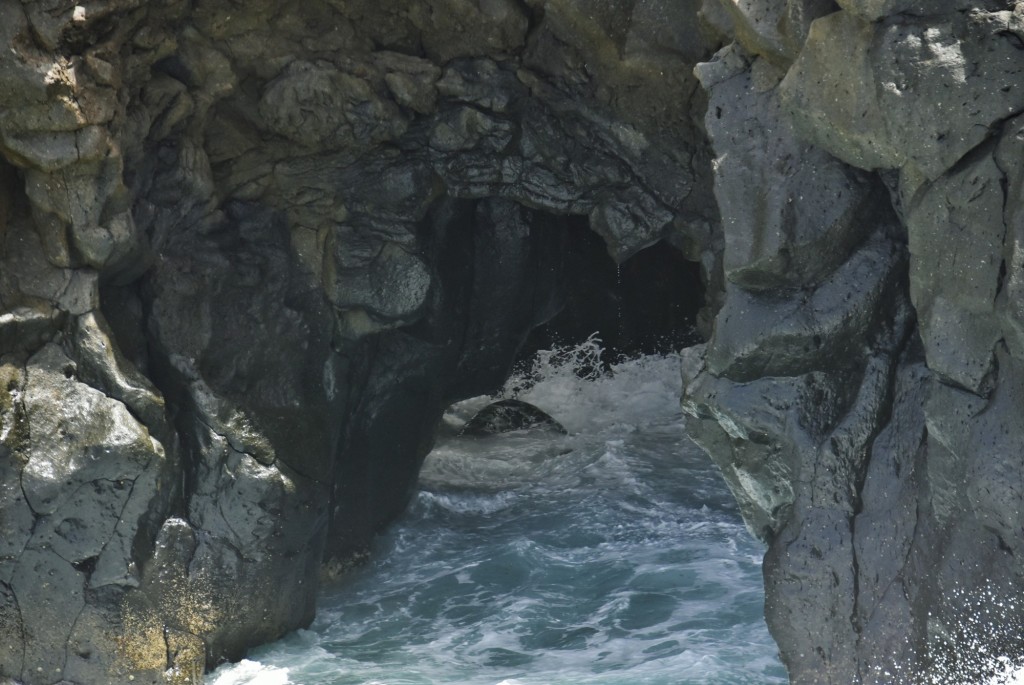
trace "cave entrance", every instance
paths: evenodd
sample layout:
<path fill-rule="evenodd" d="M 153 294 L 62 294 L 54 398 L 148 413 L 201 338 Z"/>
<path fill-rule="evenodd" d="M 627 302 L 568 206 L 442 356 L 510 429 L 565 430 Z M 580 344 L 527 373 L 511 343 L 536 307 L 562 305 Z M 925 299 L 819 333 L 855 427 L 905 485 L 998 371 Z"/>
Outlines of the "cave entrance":
<path fill-rule="evenodd" d="M 499 392 L 520 361 L 528 362 L 538 350 L 577 345 L 596 333 L 606 351 L 600 361 L 606 365 L 621 357 L 677 349 L 698 341 L 694 324 L 704 299 L 699 265 L 683 258 L 682 253 L 663 241 L 641 251 L 618 266 L 585 217 L 544 212 L 500 197 L 477 200 L 443 197 L 431 210 L 418 228 L 426 263 L 434 267 L 434 280 L 423 317 L 411 325 L 366 338 L 347 356 L 351 393 L 360 398 L 342 430 L 345 458 L 337 465 L 328 558 L 344 559 L 369 545 L 375 535 L 399 516 L 415 493 L 421 464 L 435 438 L 451 432 L 441 417 L 454 403 Z"/>
<path fill-rule="evenodd" d="M 369 669 L 384 661 L 414 681 L 510 680 L 512 674 L 534 682 L 602 680 L 601 673 L 639 671 L 670 683 L 686 672 L 695 681 L 785 683 L 783 667 L 763 666 L 776 649 L 764 625 L 759 543 L 748 536 L 729 491 L 707 456 L 686 438 L 679 402 L 682 382 L 676 350 L 699 340 L 696 321 L 705 299 L 699 267 L 663 241 L 617 265 L 585 218 L 539 211 L 506 199 L 460 200 L 442 199 L 420 229 L 436 277 L 427 315 L 413 326 L 386 333 L 373 342 L 371 376 L 346 451 L 355 465 L 337 481 L 348 487 L 335 498 L 335 520 L 350 524 L 363 511 L 376 512 L 371 563 L 324 601 L 332 622 L 318 628 L 340 656 L 363 652 Z M 561 424 L 562 432 L 549 426 L 467 434 L 461 427 L 496 397 L 527 401 Z M 531 382 L 516 387 L 515 359 L 530 364 L 536 352 L 558 346 L 586 351 L 594 333 L 603 341 L 604 357 L 587 367 L 571 354 L 544 363 Z M 432 452 L 419 454 L 420 436 L 438 428 Z M 380 671 L 366 672 L 363 679 L 379 679 Z"/>
<path fill-rule="evenodd" d="M 560 312 L 533 330 L 522 347 L 517 359 L 518 363 L 528 361 L 538 350 L 577 345 L 595 333 L 607 353 L 607 361 L 640 355 L 665 353 L 702 342 L 702 338 L 697 329 L 697 315 L 706 303 L 700 265 L 685 258 L 680 250 L 663 240 L 641 250 L 620 264 L 612 259 L 602 238 L 591 230 L 583 217 L 567 217 L 564 229 L 569 240 L 563 264 L 565 276 L 564 303 Z"/>
<path fill-rule="evenodd" d="M 579 376 L 594 378 L 614 364 L 647 355 L 666 355 L 702 341 L 697 319 L 706 304 L 701 265 L 685 258 L 683 252 L 666 240 L 657 241 L 617 264 L 603 238 L 591 229 L 586 216 L 550 214 L 500 199 L 478 202 L 459 201 L 440 205 L 429 233 L 442 239 L 433 243 L 439 257 L 442 301 L 433 320 L 446 322 L 442 328 L 460 330 L 459 358 L 446 387 L 447 418 L 465 411 L 466 406 L 482 408 L 485 398 L 516 401 L 524 385 L 518 382 L 539 361 L 539 355 L 556 356 L 562 366 L 573 366 Z M 442 421 L 439 438 L 452 434 L 453 425 Z M 512 427 L 528 417 L 513 412 Z"/>
<path fill-rule="evenodd" d="M 683 673 L 692 681 L 785 683 L 783 667 L 763 665 L 776 650 L 763 622 L 759 544 L 747 535 L 730 494 L 708 458 L 685 437 L 679 402 L 681 380 L 677 356 L 669 353 L 698 339 L 694 326 L 704 295 L 698 269 L 667 244 L 652 245 L 618 267 L 582 218 L 528 213 L 529 238 L 543 241 L 544 260 L 523 246 L 519 253 L 530 277 L 516 285 L 514 252 L 493 250 L 491 214 L 476 210 L 446 224 L 456 238 L 443 244 L 452 312 L 470 312 L 457 374 L 449 381 L 465 395 L 478 379 L 500 383 L 516 346 L 521 361 L 554 344 L 586 351 L 588 338 L 596 332 L 614 362 L 608 370 L 576 367 L 571 354 L 547 364 L 531 386 L 499 395 L 524 399 L 563 424 L 564 432 L 542 426 L 531 429 L 459 434 L 460 427 L 493 398 L 481 396 L 456 403 L 448 413 L 451 420 L 420 470 L 420 488 L 403 516 L 376 539 L 373 568 L 331 595 L 328 604 L 345 650 L 374 654 L 413 681 L 482 682 L 555 681 L 629 683 L 644 678 L 676 683 Z M 499 328 L 522 302 L 534 302 L 547 320 L 527 335 L 528 326 Z M 524 225 L 505 223 L 502 246 L 527 243 Z M 481 325 L 498 311 L 503 321 Z M 543 294 L 559 294 L 554 307 Z M 515 346 L 504 342 L 521 333 Z"/>

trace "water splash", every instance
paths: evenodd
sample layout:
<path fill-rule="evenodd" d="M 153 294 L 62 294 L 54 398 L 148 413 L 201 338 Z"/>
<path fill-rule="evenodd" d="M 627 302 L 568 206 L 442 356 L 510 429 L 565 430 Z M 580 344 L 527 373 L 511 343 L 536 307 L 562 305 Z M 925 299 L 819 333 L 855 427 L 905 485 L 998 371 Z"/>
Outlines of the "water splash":
<path fill-rule="evenodd" d="M 207 678 L 207 684 L 212 685 L 294 685 L 288 676 L 289 669 L 263 665 L 257 662 L 244 659 L 239 663 L 218 669 Z"/>
<path fill-rule="evenodd" d="M 678 402 L 682 389 L 679 354 L 673 353 L 608 360 L 601 340 L 596 333 L 578 345 L 542 350 L 528 363 L 517 368 L 496 397 L 517 398 L 537 405 L 549 413 L 571 432 L 596 434 L 632 432 L 647 426 L 676 422 L 679 416 Z M 681 426 L 677 427 L 682 438 Z"/>
<path fill-rule="evenodd" d="M 956 617 L 950 626 L 943 625 L 938 616 L 929 613 L 930 632 L 935 634 L 931 648 L 934 665 L 929 685 L 959 685 L 978 682 L 982 685 L 1024 685 L 1024 615 L 1019 590 L 989 582 L 979 588 L 965 588 L 957 586 L 949 591 L 943 614 Z M 979 673 L 984 675 L 978 680 Z"/>
<path fill-rule="evenodd" d="M 602 341 L 595 331 L 583 342 L 573 346 L 555 346 L 547 350 L 539 350 L 532 359 L 518 365 L 495 398 L 526 399 L 525 395 L 551 394 L 554 386 L 565 385 L 565 389 L 576 394 L 582 393 L 588 382 L 592 382 L 605 375 L 604 349 Z M 546 390 L 540 389 L 531 393 L 539 383 L 547 386 Z M 556 400 L 566 398 L 554 396 L 549 399 Z"/>

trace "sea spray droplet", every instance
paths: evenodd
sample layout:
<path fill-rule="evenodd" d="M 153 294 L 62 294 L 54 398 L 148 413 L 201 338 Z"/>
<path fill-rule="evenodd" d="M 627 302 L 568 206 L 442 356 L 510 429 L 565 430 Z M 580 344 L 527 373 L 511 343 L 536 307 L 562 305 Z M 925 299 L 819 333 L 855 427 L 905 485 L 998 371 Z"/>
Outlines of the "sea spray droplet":
<path fill-rule="evenodd" d="M 929 614 L 929 626 L 935 637 L 930 645 L 934 666 L 929 682 L 933 685 L 1024 685 L 1024 619 L 1020 610 L 1024 598 L 1014 583 L 990 581 L 980 588 L 953 586 L 944 599 L 943 605 L 934 607 Z M 979 674 L 985 674 L 979 682 Z"/>

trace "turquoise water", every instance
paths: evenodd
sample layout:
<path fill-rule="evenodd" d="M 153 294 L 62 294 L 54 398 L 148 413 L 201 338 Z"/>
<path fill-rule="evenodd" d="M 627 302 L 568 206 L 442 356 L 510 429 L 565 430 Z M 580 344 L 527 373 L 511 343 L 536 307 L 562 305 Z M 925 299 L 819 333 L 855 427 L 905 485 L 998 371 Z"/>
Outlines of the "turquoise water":
<path fill-rule="evenodd" d="M 423 488 L 402 520 L 377 542 L 371 561 L 335 586 L 324 589 L 316 622 L 279 642 L 253 651 L 245 662 L 220 668 L 206 680 L 211 685 L 602 685 L 771 684 L 788 682 L 764 623 L 760 560 L 764 550 L 745 530 L 728 493 L 707 458 L 684 436 L 678 406 L 679 386 L 678 361 L 673 357 L 648 357 L 614 366 L 611 374 L 580 378 L 575 372 L 600 350 L 592 345 L 544 357 L 530 370 L 515 377 L 504 391 L 546 409 L 570 431 L 568 437 L 523 432 L 480 439 L 449 437 L 428 458 L 421 481 Z M 451 433 L 488 399 L 482 397 L 455 407 L 446 418 Z"/>

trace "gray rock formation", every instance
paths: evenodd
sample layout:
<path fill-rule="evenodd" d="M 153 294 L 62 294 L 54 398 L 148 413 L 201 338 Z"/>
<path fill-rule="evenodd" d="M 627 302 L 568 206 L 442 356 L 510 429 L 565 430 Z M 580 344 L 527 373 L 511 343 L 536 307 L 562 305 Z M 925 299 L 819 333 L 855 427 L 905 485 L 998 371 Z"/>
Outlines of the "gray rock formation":
<path fill-rule="evenodd" d="M 696 6 L 582 9 L 571 2 L 420 0 L 395 8 L 375 2 L 158 3 L 115 0 L 81 4 L 14 2 L 0 8 L 4 47 L 0 62 L 0 351 L 0 676 L 28 683 L 197 682 L 204 669 L 311 621 L 321 569 L 345 564 L 405 507 L 442 411 L 453 401 L 501 385 L 526 334 L 561 307 L 570 214 L 590 222 L 618 260 L 666 238 L 713 266 L 716 211 L 710 197 L 709 152 L 690 106 L 702 100 L 691 67 L 710 47 L 692 21 Z"/>
<path fill-rule="evenodd" d="M 573 226 L 586 221 L 618 262 L 662 240 L 702 267 L 706 345 L 686 353 L 684 406 L 692 435 L 721 468 L 752 531 L 769 543 L 765 566 L 768 622 L 795 683 L 913 682 L 943 675 L 959 683 L 984 669 L 977 650 L 956 650 L 978 601 L 1013 603 L 1021 585 L 1024 355 L 1021 269 L 1024 7 L 1005 0 L 522 0 L 184 2 L 13 0 L 0 6 L 0 412 L 0 676 L 28 684 L 199 683 L 203 670 L 311 620 L 321 570 L 343 566 L 405 507 L 445 406 L 500 386 L 529 332 L 564 304 Z M 1023 654 L 1011 616 L 992 632 L 988 653 Z"/>
<path fill-rule="evenodd" d="M 1024 64 L 1022 10 L 1011 3 L 844 3 L 798 33 L 757 28 L 759 8 L 728 5 L 747 18 L 725 28 L 735 41 L 696 70 L 709 93 L 708 131 L 715 149 L 715 192 L 723 216 L 725 300 L 704 355 L 692 351 L 685 365 L 685 406 L 692 435 L 722 468 L 752 530 L 770 544 L 765 563 L 767 621 L 795 683 L 976 682 L 998 655 L 1021 658 L 1018 619 L 1002 616 L 979 628 L 979 607 L 1018 606 L 1020 529 L 1009 530 L 1020 506 L 1019 472 L 1021 426 L 1009 418 L 1012 405 L 1019 411 L 1013 283 L 1020 160 L 1017 116 L 1024 110 L 1018 79 Z M 777 48 L 803 40 L 797 53 Z"/>

